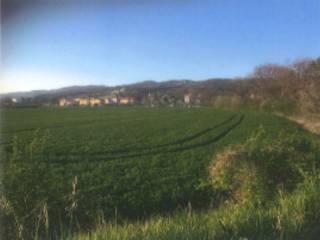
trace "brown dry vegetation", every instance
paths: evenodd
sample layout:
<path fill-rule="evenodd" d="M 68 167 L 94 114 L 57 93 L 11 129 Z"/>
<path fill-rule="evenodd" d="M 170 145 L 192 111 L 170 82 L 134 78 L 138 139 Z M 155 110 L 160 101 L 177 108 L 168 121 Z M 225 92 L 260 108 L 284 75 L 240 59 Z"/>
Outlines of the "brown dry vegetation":
<path fill-rule="evenodd" d="M 277 189 L 281 191 L 288 192 L 293 190 L 303 177 L 303 173 L 311 171 L 312 164 L 316 164 L 308 152 L 317 152 L 317 144 L 309 139 L 300 137 L 298 132 L 289 134 L 281 131 L 276 139 L 269 139 L 262 127 L 259 131 L 243 144 L 228 147 L 216 156 L 215 160 L 209 169 L 209 173 L 211 180 L 216 192 L 219 192 L 236 202 L 241 203 L 248 201 L 256 200 L 260 202 L 264 199 L 272 199 Z M 309 166 L 304 163 L 308 162 Z"/>
<path fill-rule="evenodd" d="M 320 134 L 320 116 L 318 115 L 311 115 L 307 116 L 289 116 L 288 119 L 289 119 L 296 122 L 300 124 L 306 129 L 314 133 L 319 134 Z"/>

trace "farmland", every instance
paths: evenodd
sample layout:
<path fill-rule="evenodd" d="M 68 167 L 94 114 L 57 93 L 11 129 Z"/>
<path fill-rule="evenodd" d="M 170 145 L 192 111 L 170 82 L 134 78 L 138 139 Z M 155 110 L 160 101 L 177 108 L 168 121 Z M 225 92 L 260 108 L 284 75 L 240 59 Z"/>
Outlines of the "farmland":
<path fill-rule="evenodd" d="M 35 226 L 44 205 L 50 222 L 50 232 L 58 232 L 61 225 L 67 224 L 73 228 L 87 229 L 95 223 L 99 215 L 108 220 L 144 219 L 153 215 L 164 214 L 190 206 L 194 209 L 204 209 L 215 206 L 217 197 L 208 184 L 208 167 L 212 162 L 213 157 L 228 146 L 245 142 L 259 127 L 263 126 L 267 137 L 271 139 L 281 131 L 305 133 L 299 126 L 285 119 L 265 113 L 260 113 L 215 109 L 207 107 L 191 108 L 154 108 L 132 107 L 80 108 L 49 108 L 1 109 L 2 126 L 1 133 L 2 163 L 4 167 L 4 178 L 1 185 L 4 194 L 15 214 L 13 222 L 24 226 L 25 235 Z M 9 216 L 7 222 L 12 221 Z"/>

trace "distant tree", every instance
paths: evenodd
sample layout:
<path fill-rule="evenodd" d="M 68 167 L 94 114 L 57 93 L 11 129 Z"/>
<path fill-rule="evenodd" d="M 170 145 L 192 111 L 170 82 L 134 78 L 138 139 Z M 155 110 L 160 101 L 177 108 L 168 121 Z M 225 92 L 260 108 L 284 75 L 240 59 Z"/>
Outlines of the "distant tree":
<path fill-rule="evenodd" d="M 305 83 L 305 86 L 301 92 L 302 97 L 303 95 L 302 102 L 303 100 L 305 106 L 308 106 L 304 109 L 302 110 L 306 110 L 309 112 L 315 113 L 319 113 L 320 111 L 320 58 L 314 60 L 309 66 L 303 78 Z"/>
<path fill-rule="evenodd" d="M 282 78 L 288 75 L 292 71 L 289 67 L 276 64 L 264 64 L 266 65 L 261 65 L 255 68 L 253 75 L 253 77 L 260 78 L 267 78 L 271 79 Z"/>
<path fill-rule="evenodd" d="M 11 107 L 15 105 L 15 103 L 13 99 L 8 97 L 1 99 L 0 100 L 0 107 Z"/>
<path fill-rule="evenodd" d="M 300 60 L 296 60 L 292 65 L 293 70 L 298 74 L 299 78 L 302 78 L 307 72 L 310 67 L 314 61 L 315 60 L 309 59 L 298 59 Z"/>
<path fill-rule="evenodd" d="M 254 72 L 251 76 L 257 79 L 255 84 L 261 94 L 266 97 L 283 97 L 288 96 L 288 92 L 292 92 L 292 83 L 295 78 L 293 69 L 289 67 L 276 64 L 264 64 L 266 65 L 261 65 L 255 68 Z"/>
<path fill-rule="evenodd" d="M 319 82 L 320 80 L 320 58 L 317 59 L 311 62 L 310 66 L 309 64 L 308 72 L 309 76 L 311 76 L 313 78 L 318 80 Z"/>

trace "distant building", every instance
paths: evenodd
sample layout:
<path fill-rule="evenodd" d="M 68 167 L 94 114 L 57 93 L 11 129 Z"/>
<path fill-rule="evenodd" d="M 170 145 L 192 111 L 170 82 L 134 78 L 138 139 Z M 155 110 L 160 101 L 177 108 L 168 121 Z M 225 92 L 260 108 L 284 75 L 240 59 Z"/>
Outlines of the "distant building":
<path fill-rule="evenodd" d="M 63 98 L 59 100 L 59 106 L 65 106 L 66 102 L 66 100 L 67 99 Z"/>
<path fill-rule="evenodd" d="M 99 106 L 113 104 L 122 104 L 126 105 L 132 103 L 133 103 L 133 98 L 129 97 L 108 96 L 107 96 L 103 97 L 87 97 L 67 98 L 63 98 L 59 99 L 59 106 L 63 107 L 64 106 Z"/>
<path fill-rule="evenodd" d="M 112 104 L 117 104 L 118 102 L 118 98 L 117 97 L 113 97 L 110 99 Z"/>
<path fill-rule="evenodd" d="M 104 96 L 102 99 L 102 104 L 110 105 L 111 104 L 117 104 L 118 102 L 118 98 L 114 96 Z"/>
<path fill-rule="evenodd" d="M 9 98 L 8 97 L 0 99 L 0 107 L 12 107 L 16 105 L 17 104 L 17 100 L 14 98 Z"/>
<path fill-rule="evenodd" d="M 59 106 L 70 106 L 75 105 L 75 103 L 74 99 L 71 99 L 63 98 L 59 100 Z"/>
<path fill-rule="evenodd" d="M 120 102 L 118 103 L 122 104 L 126 104 L 124 105 L 132 103 L 133 101 L 131 98 L 127 97 L 122 97 L 121 99 L 120 97 Z"/>
<path fill-rule="evenodd" d="M 111 99 L 108 97 L 104 97 L 103 99 L 103 103 L 107 105 L 110 104 L 111 104 Z"/>
<path fill-rule="evenodd" d="M 87 106 L 91 103 L 90 102 L 89 98 L 79 98 L 79 105 L 82 106 Z"/>
<path fill-rule="evenodd" d="M 191 100 L 191 95 L 189 94 L 185 94 L 184 97 L 184 103 L 186 104 L 190 104 Z"/>
<path fill-rule="evenodd" d="M 102 105 L 102 100 L 101 99 L 92 97 L 91 99 L 90 97 L 90 105 L 93 106 L 98 106 Z"/>
<path fill-rule="evenodd" d="M 81 98 L 74 98 L 73 100 L 75 105 L 79 105 L 80 99 Z"/>

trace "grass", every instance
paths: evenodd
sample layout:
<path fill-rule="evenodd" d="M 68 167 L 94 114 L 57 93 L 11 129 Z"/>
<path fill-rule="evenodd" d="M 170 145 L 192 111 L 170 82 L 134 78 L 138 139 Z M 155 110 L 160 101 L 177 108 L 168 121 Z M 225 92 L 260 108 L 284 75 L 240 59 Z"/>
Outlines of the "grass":
<path fill-rule="evenodd" d="M 195 230 L 211 226 L 204 223 L 197 226 L 196 221 L 213 221 L 211 215 L 221 214 L 229 208 L 225 207 L 208 215 L 205 211 L 218 205 L 223 192 L 217 192 L 212 186 L 208 173 L 208 169 L 213 157 L 228 146 L 245 142 L 260 125 L 265 129 L 266 141 L 272 141 L 279 131 L 296 132 L 302 136 L 309 135 L 303 129 L 283 118 L 268 114 L 245 111 L 222 110 L 202 107 L 186 109 L 166 108 L 119 108 L 110 108 L 65 108 L 6 109 L 2 110 L 1 148 L 4 153 L 1 159 L 4 171 L 1 183 L 2 197 L 6 211 L 4 218 L 9 238 L 22 236 L 33 239 L 39 236 L 55 236 L 63 233 L 67 235 L 79 231 L 89 231 L 100 223 L 101 229 L 110 228 L 111 232 L 121 228 L 124 235 L 128 228 L 142 228 L 147 222 L 151 229 L 154 224 L 177 236 L 190 236 L 181 229 L 178 224 L 190 224 L 190 234 L 209 234 L 204 230 Z M 181 209 L 177 215 L 165 218 L 163 216 Z M 108 234 L 109 230 L 99 230 L 95 233 Z M 217 221 L 216 225 L 223 229 L 224 225 Z M 191 218 L 191 224 L 187 220 L 179 215 Z M 145 237 L 139 232 L 136 238 Z M 102 219 L 108 223 L 101 225 Z M 151 233 L 156 237 L 161 237 L 155 233 Z M 144 222 L 131 224 L 136 221 Z M 184 212 L 185 207 L 190 210 Z"/>
<path fill-rule="evenodd" d="M 320 230 L 319 226 L 320 212 L 319 200 L 320 198 L 320 181 L 319 174 L 306 179 L 299 186 L 296 191 L 286 196 L 279 194 L 275 201 L 265 206 L 260 206 L 249 202 L 244 205 L 231 204 L 222 206 L 216 210 L 210 210 L 203 213 L 188 211 L 182 211 L 170 217 L 155 217 L 144 222 L 126 223 L 119 225 L 111 223 L 100 224 L 95 230 L 89 233 L 83 233 L 65 239 L 81 240 L 124 239 L 122 240 L 145 239 L 206 239 L 318 239 Z"/>
<path fill-rule="evenodd" d="M 318 140 L 291 133 L 280 133 L 277 138 L 273 139 L 271 146 L 266 144 L 266 135 L 260 131 L 243 144 L 237 146 L 229 147 L 217 156 L 210 171 L 216 181 L 212 181 L 212 187 L 219 191 L 230 190 L 224 202 L 217 208 L 201 212 L 193 211 L 191 207 L 167 217 L 154 217 L 144 222 L 126 223 L 119 224 L 102 222 L 95 230 L 88 233 L 82 233 L 68 238 L 75 240 L 116 239 L 182 239 L 291 239 L 318 239 L 320 231 L 320 191 L 319 150 L 320 144 Z M 279 178 L 276 170 L 269 167 L 276 163 L 276 167 L 285 164 L 290 178 Z M 226 178 L 230 177 L 234 178 L 244 173 L 252 177 L 238 178 L 236 183 Z M 270 189 L 270 184 L 274 187 L 272 196 L 259 193 Z M 298 180 L 294 188 L 285 184 L 288 180 L 293 181 Z M 241 198 L 234 198 L 234 190 L 236 186 L 238 195 L 240 191 Z M 263 174 L 270 174 L 267 179 L 263 179 L 262 170 L 268 170 Z M 246 162 L 260 163 L 255 167 L 251 164 L 249 169 Z M 251 188 L 258 183 L 260 188 Z M 265 161 L 269 163 L 260 165 Z M 258 171 L 259 175 L 253 176 Z M 239 164 L 234 165 L 237 160 Z M 295 171 L 299 169 L 299 174 Z"/>

